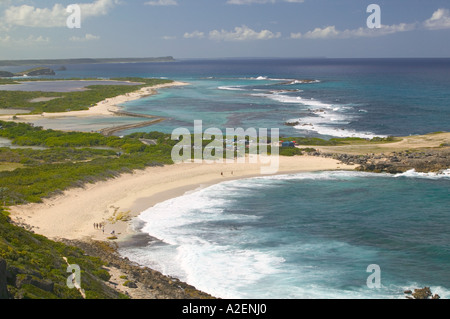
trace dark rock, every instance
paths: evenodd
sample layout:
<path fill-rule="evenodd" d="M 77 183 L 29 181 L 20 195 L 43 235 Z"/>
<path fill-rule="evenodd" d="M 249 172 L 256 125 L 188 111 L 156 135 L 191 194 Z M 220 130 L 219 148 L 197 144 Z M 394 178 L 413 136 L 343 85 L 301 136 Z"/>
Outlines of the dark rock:
<path fill-rule="evenodd" d="M 21 287 L 26 284 L 32 285 L 42 290 L 49 292 L 53 292 L 54 286 L 52 282 L 40 279 L 34 276 L 28 275 L 22 275 L 17 277 L 16 284 L 14 285 L 18 288 L 22 288 Z"/>
<path fill-rule="evenodd" d="M 16 281 L 16 277 L 20 272 L 20 271 L 17 267 L 9 266 L 7 269 L 6 274 L 6 278 L 8 286 L 9 285 L 14 286 Z"/>
<path fill-rule="evenodd" d="M 135 289 L 136 288 L 138 288 L 137 284 L 135 282 L 131 281 L 128 281 L 124 283 L 124 286 Z"/>
<path fill-rule="evenodd" d="M 67 244 L 81 248 L 89 255 L 99 257 L 111 267 L 119 268 L 130 280 L 127 284 L 134 283 L 140 289 L 145 290 L 148 295 L 153 299 L 214 299 L 214 297 L 208 294 L 198 290 L 196 288 L 185 283 L 166 276 L 157 271 L 137 264 L 123 258 L 117 253 L 118 244 L 113 242 L 109 243 L 76 241 L 62 240 Z"/>
<path fill-rule="evenodd" d="M 413 294 L 412 294 L 415 299 L 429 299 L 432 295 L 431 290 L 429 287 L 425 287 L 421 289 L 415 289 Z"/>
<path fill-rule="evenodd" d="M 410 290 L 405 290 L 404 293 L 407 294 L 412 294 L 412 291 Z"/>
<path fill-rule="evenodd" d="M 357 170 L 371 172 L 384 172 L 394 174 L 402 173 L 414 169 L 419 172 L 438 172 L 450 168 L 450 148 L 446 147 L 425 152 L 413 151 L 403 152 L 382 156 L 375 155 L 357 156 L 345 156 L 342 154 L 320 154 L 324 157 L 331 157 L 339 160 L 346 164 L 354 163 L 360 165 Z"/>
<path fill-rule="evenodd" d="M 0 258 L 0 299 L 8 299 L 7 280 L 7 270 L 6 272 L 7 266 L 6 262 L 4 259 Z"/>

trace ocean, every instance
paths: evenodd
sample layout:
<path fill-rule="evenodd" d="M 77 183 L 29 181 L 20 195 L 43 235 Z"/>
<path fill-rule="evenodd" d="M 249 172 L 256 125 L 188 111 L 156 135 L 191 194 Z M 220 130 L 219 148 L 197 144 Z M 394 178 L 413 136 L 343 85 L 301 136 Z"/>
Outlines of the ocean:
<path fill-rule="evenodd" d="M 122 253 L 130 259 L 176 277 L 220 298 L 265 299 L 404 298 L 404 290 L 428 286 L 443 298 L 450 298 L 449 198 L 450 170 L 443 175 L 410 173 L 394 176 L 356 172 L 329 172 L 307 173 L 255 178 L 225 182 L 163 202 L 143 212 L 135 222 L 135 228 L 156 238 L 143 246 L 123 248 Z M 372 264 L 380 268 L 380 288 L 368 288 L 367 281 L 371 273 L 366 270 Z"/>
<path fill-rule="evenodd" d="M 159 204 L 144 211 L 134 222 L 136 229 L 154 238 L 134 247 L 125 247 L 119 252 L 132 260 L 178 278 L 217 297 L 250 299 L 257 298 L 404 298 L 404 290 L 428 286 L 443 298 L 450 298 L 450 174 L 448 170 L 441 174 L 423 174 L 412 172 L 396 175 L 355 172 L 324 172 L 271 176 L 225 182 L 195 191 Z M 97 77 L 101 78 L 131 76 L 158 77 L 188 82 L 192 85 L 161 90 L 160 94 L 124 104 L 125 110 L 165 117 L 166 121 L 138 131 L 159 131 L 170 133 L 176 128 L 183 127 L 193 130 L 194 120 L 202 120 L 204 128 L 279 128 L 281 136 L 347 137 L 403 136 L 450 130 L 450 59 L 224 59 L 220 60 L 182 60 L 172 63 L 69 65 L 65 72 L 57 71 L 57 77 Z M 379 287 L 374 288 L 367 284 L 371 274 L 369 265 L 377 265 Z"/>
<path fill-rule="evenodd" d="M 67 66 L 68 71 L 57 71 L 57 77 L 97 77 L 101 78 L 131 76 L 166 78 L 188 82 L 193 85 L 163 90 L 159 95 L 128 103 L 124 106 L 131 111 L 146 113 L 167 118 L 165 122 L 146 128 L 147 131 L 155 130 L 170 133 L 177 127 L 193 128 L 194 120 L 202 119 L 205 127 L 229 128 L 278 128 L 283 136 L 341 137 L 352 136 L 367 138 L 392 135 L 401 136 L 450 130 L 450 89 L 450 59 L 232 59 L 228 60 L 183 60 L 173 63 L 150 63 L 73 65 Z M 297 126 L 285 126 L 288 121 L 299 122 Z"/>

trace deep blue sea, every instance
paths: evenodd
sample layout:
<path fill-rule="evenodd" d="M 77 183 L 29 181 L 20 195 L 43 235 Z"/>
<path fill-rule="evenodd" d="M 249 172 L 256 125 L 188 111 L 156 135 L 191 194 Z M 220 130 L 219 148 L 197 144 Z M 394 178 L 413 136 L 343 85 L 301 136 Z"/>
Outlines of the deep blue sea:
<path fill-rule="evenodd" d="M 323 172 L 264 177 L 226 182 L 192 192 L 149 208 L 135 222 L 136 228 L 158 239 L 139 246 L 125 248 L 120 252 L 131 259 L 176 277 L 218 297 L 233 298 L 404 298 L 403 290 L 427 286 L 444 298 L 450 298 L 450 170 L 440 174 L 420 174 L 413 172 L 398 175 L 372 174 L 356 172 Z M 278 128 L 283 136 L 310 136 L 326 138 L 337 136 L 400 136 L 450 130 L 450 59 L 232 59 L 228 60 L 182 60 L 174 63 L 70 65 L 58 77 L 112 77 L 135 76 L 166 78 L 188 82 L 192 85 L 161 90 L 159 94 L 123 105 L 127 110 L 166 117 L 168 121 L 140 130 L 169 132 L 178 127 L 192 128 L 195 120 L 202 120 L 204 127 L 231 128 Z M 379 265 L 381 288 L 368 288 L 368 265 Z M 296 126 L 285 126 L 286 121 L 299 122 Z"/>

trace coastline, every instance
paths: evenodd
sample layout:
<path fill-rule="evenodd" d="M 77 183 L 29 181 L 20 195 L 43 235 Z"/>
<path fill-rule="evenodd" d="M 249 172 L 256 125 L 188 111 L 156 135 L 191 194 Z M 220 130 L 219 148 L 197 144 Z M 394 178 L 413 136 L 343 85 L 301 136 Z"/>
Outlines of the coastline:
<path fill-rule="evenodd" d="M 261 164 L 240 163 L 222 164 L 206 164 L 184 163 L 149 168 L 122 175 L 114 179 L 87 185 L 83 188 L 75 188 L 67 190 L 61 195 L 46 199 L 41 203 L 10 207 L 11 217 L 15 223 L 25 225 L 36 233 L 52 239 L 108 241 L 113 230 L 118 242 L 125 240 L 134 234 L 129 221 L 145 210 L 161 202 L 183 195 L 187 192 L 225 181 L 268 175 L 260 175 Z M 330 170 L 353 170 L 358 165 L 346 165 L 335 159 L 311 156 L 296 156 L 294 157 L 280 157 L 280 169 L 275 175 L 294 173 Z M 94 223 L 104 223 L 104 230 L 95 228 Z"/>
<path fill-rule="evenodd" d="M 137 234 L 130 226 L 130 220 L 136 217 L 145 210 L 159 203 L 214 184 L 226 181 L 260 176 L 260 166 L 247 164 L 181 164 L 161 167 L 151 167 L 144 170 L 122 175 L 117 178 L 103 182 L 87 185 L 83 188 L 69 189 L 60 196 L 44 200 L 44 203 L 21 206 L 11 208 L 11 219 L 18 224 L 25 225 L 36 233 L 43 235 L 51 239 L 81 243 L 106 242 L 115 245 L 138 242 Z M 281 157 L 280 171 L 274 175 L 329 170 L 352 170 L 359 166 L 343 161 L 343 157 L 327 158 L 328 154 L 322 156 Z M 103 101 L 86 111 L 81 111 L 62 113 L 45 113 L 41 115 L 30 115 L 34 118 L 76 116 L 80 117 L 101 115 L 114 117 L 122 109 L 117 105 L 156 93 L 156 89 L 178 85 L 187 85 L 186 83 L 176 82 L 160 86 L 148 87 L 135 92 Z M 407 138 L 400 142 L 391 144 L 373 145 L 364 149 L 364 153 L 408 149 L 413 145 L 419 148 L 431 145 L 437 147 L 448 140 L 448 133 L 443 133 L 433 138 Z M 359 154 L 362 150 L 360 145 L 357 149 L 349 146 L 343 147 L 324 148 L 319 150 L 345 154 L 352 153 Z M 123 269 L 112 269 L 114 281 L 119 281 Z M 105 232 L 95 228 L 93 223 L 106 223 Z M 156 295 L 141 295 L 136 298 L 143 297 L 156 298 Z M 109 240 L 114 230 L 117 240 Z M 133 290 L 125 289 L 128 294 L 133 295 Z M 20 116 L 21 120 L 27 116 Z"/>
<path fill-rule="evenodd" d="M 19 115 L 17 121 L 31 121 L 37 119 L 48 119 L 72 117 L 83 117 L 106 116 L 117 116 L 118 112 L 122 111 L 120 104 L 140 99 L 144 97 L 156 94 L 158 89 L 180 86 L 189 85 L 189 83 L 177 81 L 174 82 L 152 86 L 144 87 L 134 92 L 129 93 L 106 99 L 89 108 L 88 110 L 74 111 L 55 113 L 47 113 L 27 115 Z M 0 115 L 0 120 L 8 121 L 12 121 L 11 115 Z"/>
<path fill-rule="evenodd" d="M 61 195 L 46 199 L 41 203 L 10 207 L 10 217 L 13 223 L 48 238 L 81 248 L 89 255 L 98 257 L 108 263 L 107 270 L 112 277 L 106 284 L 133 299 L 210 299 L 215 297 L 175 278 L 163 274 L 150 268 L 132 262 L 118 253 L 118 248 L 122 245 L 138 245 L 142 240 L 146 241 L 152 237 L 133 229 L 132 220 L 144 211 L 159 203 L 214 184 L 231 180 L 242 179 L 260 176 L 261 165 L 236 163 L 228 164 L 205 164 L 183 163 L 149 168 L 122 175 L 117 178 L 67 190 Z M 334 159 L 311 156 L 296 156 L 294 157 L 280 157 L 280 171 L 272 175 L 329 170 L 354 170 L 356 165 L 345 165 Z M 94 227 L 94 223 L 105 223 L 104 230 Z M 114 240 L 108 239 L 114 231 Z"/>

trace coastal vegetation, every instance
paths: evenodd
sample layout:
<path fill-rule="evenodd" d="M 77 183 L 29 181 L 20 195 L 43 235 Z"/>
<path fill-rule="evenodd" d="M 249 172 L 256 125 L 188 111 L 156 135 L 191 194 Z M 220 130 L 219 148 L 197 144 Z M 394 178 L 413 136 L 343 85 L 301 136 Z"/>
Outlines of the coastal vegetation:
<path fill-rule="evenodd" d="M 0 85 L 13 84 L 18 84 L 18 82 L 16 80 L 8 78 L 11 76 L 9 76 L 5 78 L 1 77 L 0 78 Z"/>
<path fill-rule="evenodd" d="M 0 122 L 0 136 L 10 139 L 16 146 L 43 146 L 43 149 L 17 148 L 0 148 L 0 183 L 0 206 L 6 207 L 12 205 L 39 202 L 44 198 L 55 194 L 71 187 L 78 187 L 101 180 L 113 178 L 121 174 L 150 166 L 170 164 L 171 147 L 164 143 L 165 139 L 160 139 L 161 143 L 154 145 L 145 145 L 135 137 L 106 137 L 100 134 L 90 133 L 62 132 L 47 130 L 27 124 L 4 122 Z M 41 299 L 119 299 L 128 297 L 105 285 L 111 276 L 104 268 L 105 264 L 101 259 L 88 256 L 81 249 L 34 234 L 25 225 L 15 224 L 10 220 L 6 209 L 0 207 L 0 298 Z M 81 279 L 84 296 L 78 290 L 67 288 L 66 281 L 69 275 L 65 258 L 69 264 L 78 264 L 81 269 Z M 120 212 L 115 218 L 119 219 L 126 218 L 125 214 Z"/>
<path fill-rule="evenodd" d="M 82 287 L 87 299 L 120 299 L 128 297 L 109 287 L 104 283 L 110 279 L 109 273 L 104 268 L 105 264 L 101 259 L 85 255 L 81 249 L 58 242 L 52 241 L 42 236 L 34 234 L 11 223 L 6 210 L 0 208 L 0 264 L 4 264 L 0 272 L 0 288 L 0 298 L 29 299 L 82 299 L 83 297 L 78 290 L 69 288 L 66 283 L 70 274 L 67 270 L 66 257 L 69 264 L 76 264 L 80 266 Z"/>
<path fill-rule="evenodd" d="M 142 169 L 148 166 L 155 166 L 173 163 L 171 159 L 171 152 L 173 141 L 163 139 L 157 145 L 146 145 L 137 138 L 130 136 L 122 138 L 113 136 L 107 137 L 97 133 L 65 132 L 46 130 L 23 123 L 1 122 L 0 136 L 11 139 L 14 144 L 24 146 L 46 146 L 45 150 L 0 148 L 0 163 L 15 163 L 23 165 L 19 169 L 0 171 L 0 184 L 7 188 L 2 193 L 1 201 L 8 205 L 21 204 L 31 202 L 39 202 L 43 199 L 65 189 L 115 177 L 122 173 L 131 172 L 136 169 Z"/>
<path fill-rule="evenodd" d="M 44 92 L 2 91 L 0 97 L 0 108 L 26 109 L 35 114 L 39 114 L 45 112 L 62 112 L 83 110 L 87 110 L 92 106 L 106 99 L 133 92 L 143 87 L 174 82 L 170 80 L 160 79 L 151 79 L 127 77 L 128 78 L 115 78 L 110 80 L 121 81 L 127 81 L 136 83 L 136 85 L 95 85 L 87 86 L 85 91 L 67 92 Z M 12 84 L 16 82 L 10 79 L 3 79 L 0 84 Z M 41 98 L 43 101 L 37 102 L 32 101 Z"/>
<path fill-rule="evenodd" d="M 19 149 L 0 148 L 0 163 L 5 169 L 0 170 L 0 184 L 4 188 L 0 195 L 0 201 L 6 205 L 23 204 L 33 202 L 40 202 L 43 198 L 51 196 L 71 187 L 79 187 L 85 184 L 116 177 L 121 174 L 151 166 L 173 164 L 172 157 L 172 149 L 179 142 L 171 139 L 171 135 L 159 132 L 141 133 L 134 133 L 121 138 L 116 136 L 105 136 L 99 133 L 67 132 L 43 129 L 29 124 L 0 121 L 0 137 L 10 139 L 13 145 L 25 147 L 39 146 L 45 149 L 17 148 Z M 301 155 L 305 152 L 312 152 L 314 148 L 301 149 L 297 148 L 280 148 L 280 155 L 288 156 Z M 207 148 L 211 140 L 202 140 L 202 150 Z M 242 156 L 237 148 L 233 151 L 235 156 Z M 195 137 L 191 134 L 191 141 L 193 146 Z M 194 156 L 194 148 L 190 154 Z M 249 143 L 248 136 L 245 144 Z M 245 153 L 250 152 L 247 147 Z M 269 155 L 271 150 L 268 146 Z M 227 155 L 225 151 L 223 156 Z"/>
<path fill-rule="evenodd" d="M 38 67 L 30 69 L 21 72 L 15 73 L 14 76 L 42 76 L 55 75 L 55 73 L 52 69 L 44 67 Z"/>
<path fill-rule="evenodd" d="M 7 71 L 0 71 L 0 78 L 5 77 L 13 77 L 14 75 L 15 74 Z"/>
<path fill-rule="evenodd" d="M 14 145 L 22 147 L 38 146 L 43 149 L 21 148 L 0 148 L 0 205 L 7 206 L 37 202 L 73 187 L 82 187 L 87 184 L 116 177 L 121 174 L 151 166 L 158 166 L 172 164 L 171 153 L 173 148 L 179 141 L 172 140 L 171 135 L 159 132 L 135 133 L 123 137 L 107 136 L 98 133 L 66 132 L 45 129 L 28 124 L 0 121 L 0 137 L 9 139 Z M 127 297 L 106 286 L 110 274 L 103 268 L 107 265 L 100 259 L 86 255 L 81 249 L 34 234 L 25 225 L 15 224 L 11 221 L 5 208 L 0 208 L 0 297 L 15 298 L 77 298 L 84 298 L 76 289 L 69 289 L 66 284 L 68 276 L 66 258 L 70 264 L 77 264 L 81 266 L 82 286 L 86 294 L 86 298 L 102 298 L 113 299 Z M 354 138 L 324 140 L 315 138 L 289 137 L 281 140 L 296 141 L 299 145 L 312 146 L 303 148 L 289 147 L 280 149 L 280 155 L 293 156 L 315 151 L 314 146 L 329 145 L 360 145 L 374 143 L 390 143 L 400 138 L 377 138 L 370 141 Z M 117 210 L 113 217 L 115 221 L 128 219 L 128 213 Z M 243 139 L 245 144 L 250 143 L 250 138 L 235 136 L 234 143 Z M 206 148 L 213 140 L 202 140 L 202 149 Z M 191 135 L 192 146 L 196 136 Z M 348 158 L 348 161 L 355 162 L 356 158 Z M 196 290 L 192 290 L 192 295 L 196 294 Z"/>

